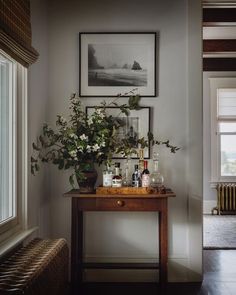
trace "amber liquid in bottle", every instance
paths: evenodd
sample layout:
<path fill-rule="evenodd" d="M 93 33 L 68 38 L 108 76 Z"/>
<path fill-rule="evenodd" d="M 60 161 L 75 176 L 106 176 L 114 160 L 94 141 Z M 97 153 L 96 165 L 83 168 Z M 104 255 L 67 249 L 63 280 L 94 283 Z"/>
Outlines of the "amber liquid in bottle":
<path fill-rule="evenodd" d="M 120 171 L 120 163 L 115 163 L 115 171 L 114 175 L 112 179 L 112 187 L 122 187 L 122 177 Z"/>

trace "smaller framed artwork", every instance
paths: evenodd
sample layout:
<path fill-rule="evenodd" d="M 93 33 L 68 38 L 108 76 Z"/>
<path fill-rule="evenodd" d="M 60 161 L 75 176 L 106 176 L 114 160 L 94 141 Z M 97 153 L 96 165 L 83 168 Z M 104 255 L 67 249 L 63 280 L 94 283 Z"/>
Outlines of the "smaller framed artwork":
<path fill-rule="evenodd" d="M 132 33 L 93 33 L 79 33 L 79 74 L 80 80 L 79 95 L 82 97 L 112 97 L 122 93 L 125 96 L 129 96 L 129 92 L 135 89 L 141 96 L 152 97 L 156 96 L 156 32 Z"/>
<path fill-rule="evenodd" d="M 112 115 L 113 117 L 117 117 L 123 121 L 123 126 L 119 128 L 118 133 L 117 139 L 120 140 L 127 137 L 128 138 L 132 137 L 135 140 L 143 137 L 147 139 L 147 135 L 150 130 L 150 107 L 143 107 L 139 110 L 131 110 L 129 117 L 124 114 L 120 114 L 120 107 L 106 107 L 106 111 L 108 115 Z M 95 106 L 90 107 L 86 107 L 86 112 L 88 116 L 92 115 L 95 110 Z M 150 159 L 150 147 L 144 149 L 144 159 Z M 115 154 L 112 159 L 124 159 L 124 157 L 119 154 Z M 133 156 L 132 154 L 132 159 L 138 159 L 138 157 L 135 153 Z M 138 151 L 138 145 L 137 148 Z"/>

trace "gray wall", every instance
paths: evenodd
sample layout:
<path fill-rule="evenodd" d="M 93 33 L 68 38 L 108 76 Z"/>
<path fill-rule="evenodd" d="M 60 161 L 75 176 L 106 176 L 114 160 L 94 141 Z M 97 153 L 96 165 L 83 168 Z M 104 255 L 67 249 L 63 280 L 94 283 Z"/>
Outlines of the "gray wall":
<path fill-rule="evenodd" d="M 169 201 L 169 281 L 189 281 L 201 279 L 201 260 L 198 255 L 201 251 L 201 240 L 198 235 L 201 231 L 201 220 L 195 218 L 194 223 L 188 219 L 188 214 L 193 209 L 192 205 L 188 206 L 190 198 L 197 194 L 198 201 L 197 214 L 201 209 L 201 191 L 191 190 L 192 180 L 188 186 L 189 158 L 191 154 L 189 150 L 189 135 L 191 131 L 197 132 L 196 137 L 197 141 L 190 142 L 197 148 L 192 149 L 192 153 L 197 152 L 191 164 L 198 166 L 198 180 L 201 185 L 201 165 L 197 163 L 201 160 L 201 127 L 199 123 L 201 100 L 201 84 L 199 80 L 201 73 L 199 68 L 192 72 L 189 79 L 187 75 L 192 69 L 189 65 L 188 52 L 195 45 L 198 63 L 201 51 L 199 38 L 200 26 L 200 4 L 196 6 L 192 5 L 188 7 L 187 2 L 194 3 L 194 1 L 151 0 L 145 1 L 141 0 L 119 1 L 109 0 L 71 1 L 61 1 L 51 0 L 49 4 L 48 57 L 44 46 L 47 42 L 43 33 L 44 25 L 38 32 L 35 26 L 36 38 L 39 42 L 37 49 L 42 48 L 42 59 L 36 73 L 45 73 L 37 83 L 37 74 L 31 73 L 35 80 L 31 84 L 35 97 L 31 96 L 32 118 L 35 112 L 34 124 L 31 128 L 31 141 L 39 132 L 39 127 L 45 116 L 45 106 L 47 109 L 46 120 L 53 125 L 57 114 L 68 114 L 68 99 L 71 93 L 78 91 L 79 78 L 78 69 L 78 33 L 88 31 L 138 31 L 157 31 L 159 35 L 159 44 L 157 49 L 158 63 L 157 69 L 158 97 L 152 98 L 142 98 L 142 105 L 152 107 L 152 128 L 155 135 L 162 139 L 169 139 L 182 149 L 175 155 L 171 154 L 166 149 L 160 148 L 161 170 L 165 178 L 165 184 L 176 192 L 177 197 Z M 88 213 L 85 218 L 85 258 L 90 261 L 98 260 L 123 261 L 154 261 L 158 255 L 157 234 L 157 215 L 153 213 Z M 35 200 L 40 202 L 40 213 L 38 219 L 43 215 L 47 216 L 50 207 L 50 215 L 51 236 L 56 237 L 66 237 L 70 242 L 70 200 L 63 198 L 62 194 L 70 189 L 68 182 L 68 172 L 60 172 L 54 167 L 50 167 L 46 194 L 39 188 L 45 181 L 40 174 L 34 184 L 38 187 L 38 195 Z M 105 278 L 112 280 L 154 281 L 156 277 L 155 271 L 140 273 L 109 272 Z M 97 105 L 101 100 L 97 98 L 82 99 L 85 105 Z M 188 31 L 188 12 L 192 13 L 194 25 L 192 29 Z M 95 272 L 88 274 L 87 278 L 95 278 L 100 280 L 104 277 Z M 35 23 L 41 24 L 43 20 L 38 11 L 32 15 L 36 18 Z M 191 118 L 195 105 L 192 94 L 197 99 L 195 116 Z M 196 252 L 191 253 L 189 248 L 191 243 L 196 245 Z M 38 106 L 40 97 L 42 105 Z M 50 206 L 47 199 L 50 195 Z M 197 88 L 193 82 L 197 80 Z M 192 233 L 197 233 L 196 237 Z"/>
<path fill-rule="evenodd" d="M 29 127 L 29 160 L 32 153 L 32 142 L 36 140 L 36 137 L 42 129 L 42 125 L 45 121 L 46 123 L 48 98 L 48 67 L 48 19 L 47 12 L 48 10 L 46 1 L 39 0 L 31 1 L 31 11 L 32 33 L 33 38 L 32 41 L 34 47 L 36 48 L 40 55 L 38 61 L 30 67 L 28 76 L 29 80 L 29 91 L 28 95 L 29 105 L 28 111 Z M 30 166 L 29 169 L 29 210 L 28 208 L 29 216 L 29 226 L 39 226 L 38 236 L 50 236 L 50 221 L 49 210 L 50 204 L 46 186 L 47 170 L 43 166 L 41 172 L 35 177 L 30 174 Z"/>

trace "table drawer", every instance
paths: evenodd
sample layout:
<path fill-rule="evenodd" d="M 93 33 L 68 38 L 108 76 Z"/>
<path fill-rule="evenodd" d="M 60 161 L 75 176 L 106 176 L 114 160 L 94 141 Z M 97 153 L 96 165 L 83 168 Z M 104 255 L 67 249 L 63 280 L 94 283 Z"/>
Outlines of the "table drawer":
<path fill-rule="evenodd" d="M 96 209 L 98 210 L 111 211 L 156 211 L 159 207 L 158 202 L 154 199 L 146 199 L 148 200 L 129 198 L 122 198 L 116 197 L 118 198 L 100 198 L 96 200 Z"/>

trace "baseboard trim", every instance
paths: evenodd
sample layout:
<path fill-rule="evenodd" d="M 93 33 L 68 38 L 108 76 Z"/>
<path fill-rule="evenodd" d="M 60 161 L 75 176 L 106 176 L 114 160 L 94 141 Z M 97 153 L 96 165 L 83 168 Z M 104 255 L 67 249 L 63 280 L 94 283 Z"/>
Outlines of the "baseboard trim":
<path fill-rule="evenodd" d="M 203 204 L 203 214 L 211 214 L 212 209 L 217 206 L 217 201 L 215 200 L 206 200 L 208 201 L 204 201 Z"/>
<path fill-rule="evenodd" d="M 84 272 L 84 281 L 87 282 L 151 282 L 158 282 L 159 272 L 158 270 L 123 270 L 119 269 L 109 270 L 106 269 L 96 270 L 89 269 Z M 189 263 L 189 259 L 186 257 L 172 257 L 168 259 L 168 282 L 192 282 L 197 280 L 196 278 L 191 276 L 191 271 L 188 267 Z M 136 258 L 112 257 L 106 258 L 108 257 L 85 257 L 86 262 L 113 262 L 120 263 L 124 262 L 131 263 L 154 263 L 158 260 L 154 258 Z M 201 275 L 198 280 L 197 281 L 201 281 Z"/>

